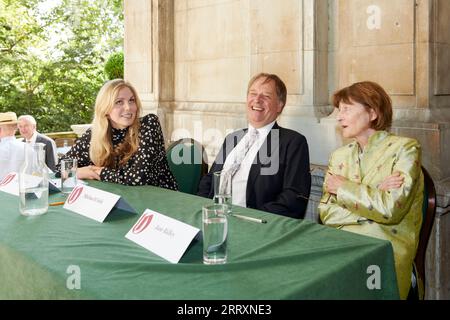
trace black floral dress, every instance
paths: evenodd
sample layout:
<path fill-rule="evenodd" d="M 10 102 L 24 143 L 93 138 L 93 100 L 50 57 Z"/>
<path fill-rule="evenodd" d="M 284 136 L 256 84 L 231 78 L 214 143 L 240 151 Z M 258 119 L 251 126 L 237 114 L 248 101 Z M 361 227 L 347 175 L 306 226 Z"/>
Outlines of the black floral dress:
<path fill-rule="evenodd" d="M 112 182 L 127 185 L 152 185 L 173 190 L 177 190 L 177 184 L 175 179 L 169 168 L 165 153 L 163 136 L 160 124 L 157 116 L 153 114 L 149 114 L 140 119 L 141 123 L 140 130 L 140 144 L 136 153 L 129 159 L 125 165 L 119 168 L 115 169 L 104 167 L 100 174 L 101 181 Z M 83 135 L 61 159 L 72 158 L 76 158 L 78 162 L 78 167 L 85 167 L 93 164 L 89 156 L 89 152 L 91 136 L 91 129 L 89 129 Z M 112 142 L 114 146 L 118 145 L 124 139 L 128 129 L 116 129 L 112 128 Z M 59 176 L 60 170 L 60 163 L 57 164 L 56 172 Z"/>

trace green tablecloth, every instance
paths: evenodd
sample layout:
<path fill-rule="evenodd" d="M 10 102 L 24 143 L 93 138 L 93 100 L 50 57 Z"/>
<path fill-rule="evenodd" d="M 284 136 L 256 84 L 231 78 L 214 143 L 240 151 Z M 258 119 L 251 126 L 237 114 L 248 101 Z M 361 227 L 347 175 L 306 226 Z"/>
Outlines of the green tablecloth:
<path fill-rule="evenodd" d="M 172 264 L 132 242 L 124 237 L 143 211 L 148 208 L 185 222 L 201 229 L 201 206 L 213 202 L 208 199 L 149 186 L 133 187 L 97 182 L 88 182 L 91 186 L 121 195 L 137 210 L 138 214 L 126 215 L 113 211 L 103 224 L 58 207 L 49 207 L 48 213 L 37 217 L 26 217 L 18 213 L 18 198 L 0 191 L 0 299 L 185 299 L 399 299 L 394 268 L 392 248 L 389 242 L 334 229 L 304 220 L 297 220 L 236 206 L 235 212 L 269 220 L 266 225 L 229 217 L 229 240 L 228 263 L 224 265 L 202 265 L 202 241 L 195 241 L 178 264 Z M 370 265 L 379 265 L 381 273 L 381 289 L 368 290 L 367 279 L 372 275 L 366 271 Z M 67 282 L 73 273 L 68 266 L 79 266 L 81 273 L 81 289 L 68 289 Z M 62 197 L 59 193 L 49 197 L 54 202 Z"/>

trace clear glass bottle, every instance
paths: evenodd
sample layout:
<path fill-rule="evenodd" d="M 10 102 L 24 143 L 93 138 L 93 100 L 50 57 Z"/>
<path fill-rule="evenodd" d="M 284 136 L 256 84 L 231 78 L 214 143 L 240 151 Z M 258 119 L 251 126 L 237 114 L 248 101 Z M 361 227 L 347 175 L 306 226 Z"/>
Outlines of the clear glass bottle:
<path fill-rule="evenodd" d="M 19 209 L 21 214 L 28 216 L 32 216 L 44 214 L 48 211 L 48 188 L 49 170 L 45 163 L 45 152 L 43 143 L 38 143 L 32 144 L 28 143 L 24 143 L 25 160 L 19 172 Z"/>

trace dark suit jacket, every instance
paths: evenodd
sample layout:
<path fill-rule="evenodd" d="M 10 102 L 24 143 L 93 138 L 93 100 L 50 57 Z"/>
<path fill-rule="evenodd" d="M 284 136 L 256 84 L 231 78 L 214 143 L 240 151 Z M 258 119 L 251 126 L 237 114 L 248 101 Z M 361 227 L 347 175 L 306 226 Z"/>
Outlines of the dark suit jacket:
<path fill-rule="evenodd" d="M 45 162 L 48 168 L 49 168 L 53 171 L 57 170 L 56 169 L 56 161 L 55 156 L 56 150 L 56 145 L 54 141 L 50 138 L 40 133 L 37 133 L 36 142 L 37 143 L 44 143 L 45 145 Z"/>
<path fill-rule="evenodd" d="M 310 166 L 308 145 L 305 137 L 298 132 L 280 127 L 275 123 L 252 164 L 249 174 L 246 191 L 246 202 L 248 207 L 295 218 L 304 218 L 308 201 L 298 196 L 299 194 L 305 197 L 309 197 L 311 184 Z M 232 133 L 226 137 L 219 153 L 208 174 L 200 180 L 198 195 L 205 197 L 212 198 L 214 194 L 212 179 L 212 173 L 221 170 L 227 156 L 245 134 L 248 129 L 244 129 Z"/>

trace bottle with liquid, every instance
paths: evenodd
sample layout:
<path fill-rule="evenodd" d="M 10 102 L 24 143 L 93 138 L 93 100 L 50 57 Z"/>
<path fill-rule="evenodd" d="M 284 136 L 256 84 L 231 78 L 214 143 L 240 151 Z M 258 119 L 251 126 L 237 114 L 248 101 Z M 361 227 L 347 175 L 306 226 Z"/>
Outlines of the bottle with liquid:
<path fill-rule="evenodd" d="M 25 143 L 24 145 L 25 159 L 19 173 L 19 209 L 21 214 L 28 216 L 34 216 L 43 214 L 48 211 L 48 193 L 49 183 L 48 168 L 45 163 L 45 152 L 43 143 L 37 143 L 33 144 Z"/>

